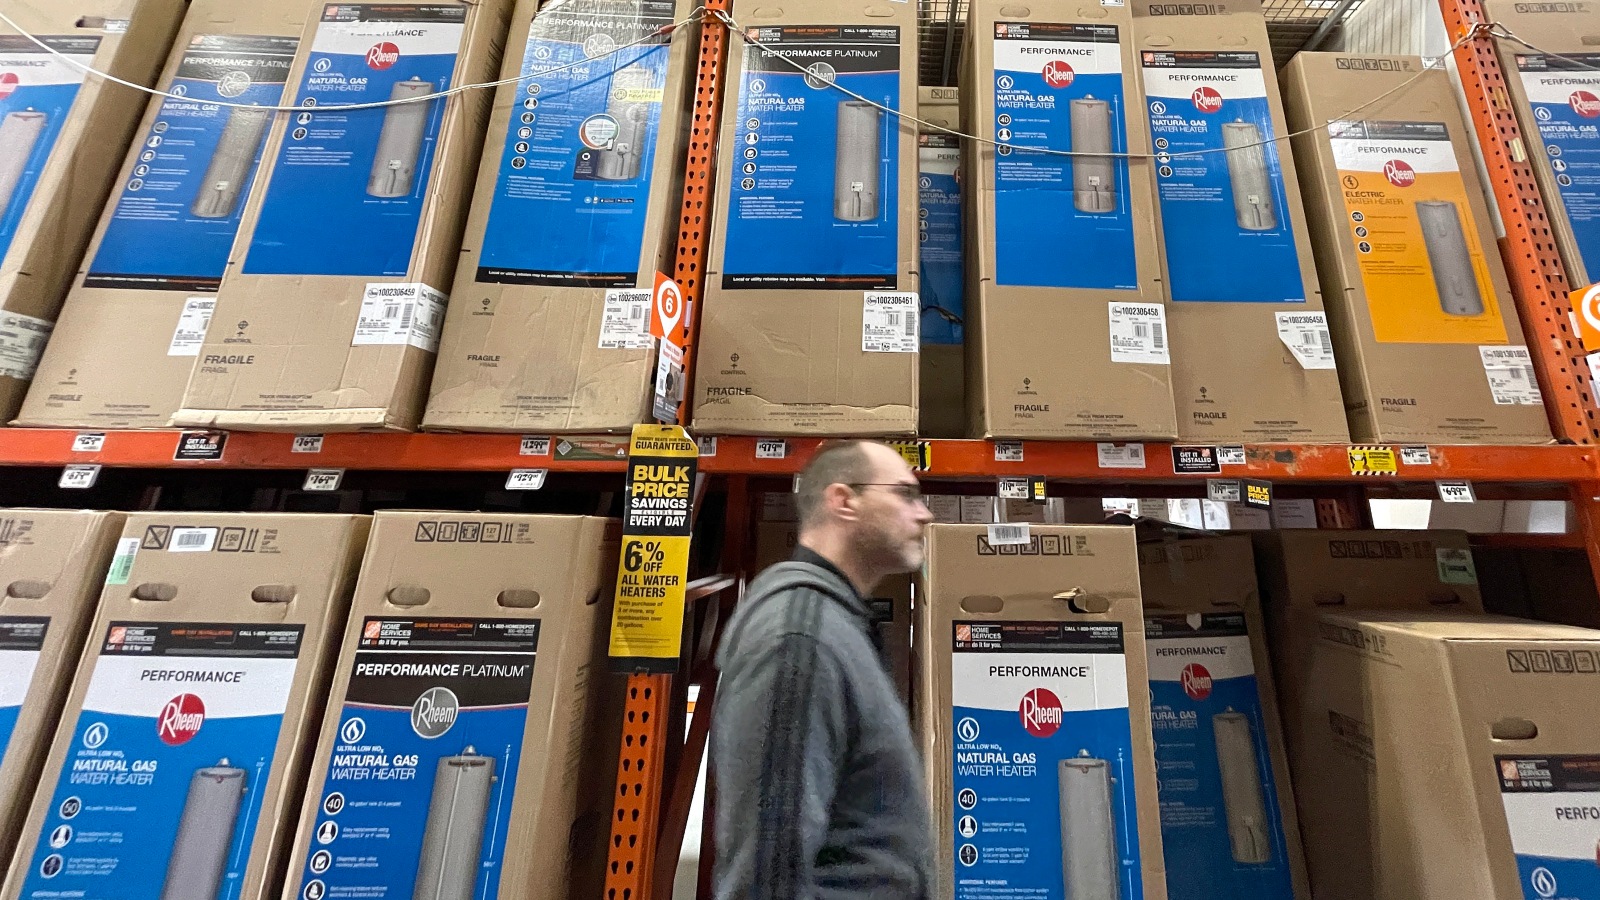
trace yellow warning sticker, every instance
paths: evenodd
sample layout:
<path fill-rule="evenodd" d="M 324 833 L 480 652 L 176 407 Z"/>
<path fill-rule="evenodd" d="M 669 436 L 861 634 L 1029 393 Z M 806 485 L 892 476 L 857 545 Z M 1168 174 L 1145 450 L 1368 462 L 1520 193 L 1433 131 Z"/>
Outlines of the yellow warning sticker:
<path fill-rule="evenodd" d="M 1352 446 L 1347 449 L 1351 474 L 1357 475 L 1396 475 L 1398 471 L 1398 461 L 1394 448 L 1375 446 Z"/>
<path fill-rule="evenodd" d="M 622 540 L 608 652 L 615 670 L 633 673 L 670 673 L 678 670 L 692 525 L 692 509 L 699 448 L 681 426 L 635 425 L 630 441 Z"/>

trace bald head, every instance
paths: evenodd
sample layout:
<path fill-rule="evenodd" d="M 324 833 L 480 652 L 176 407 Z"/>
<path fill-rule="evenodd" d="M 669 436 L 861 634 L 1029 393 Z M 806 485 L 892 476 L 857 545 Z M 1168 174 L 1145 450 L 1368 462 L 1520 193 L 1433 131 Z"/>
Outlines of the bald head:
<path fill-rule="evenodd" d="M 920 566 L 922 531 L 933 518 L 922 498 L 916 475 L 897 452 L 884 444 L 861 439 L 825 443 L 800 474 L 797 496 L 801 544 L 829 559 L 850 575 L 863 592 L 886 574 L 910 571 Z"/>

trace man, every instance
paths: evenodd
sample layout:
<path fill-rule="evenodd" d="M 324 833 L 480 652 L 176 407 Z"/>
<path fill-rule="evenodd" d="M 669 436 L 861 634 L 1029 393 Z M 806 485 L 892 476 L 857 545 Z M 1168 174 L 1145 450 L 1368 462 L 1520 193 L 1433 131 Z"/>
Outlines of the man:
<path fill-rule="evenodd" d="M 729 625 L 717 659 L 721 673 L 711 737 L 716 786 L 715 898 L 726 900 L 929 900 L 932 889 L 932 833 L 924 783 L 906 712 L 878 651 L 875 626 L 867 598 L 883 576 L 919 569 L 923 559 L 923 531 L 932 518 L 912 471 L 894 450 L 876 442 L 852 441 L 826 444 L 801 473 L 797 503 L 800 520 L 799 545 L 793 557 L 758 576 Z"/>

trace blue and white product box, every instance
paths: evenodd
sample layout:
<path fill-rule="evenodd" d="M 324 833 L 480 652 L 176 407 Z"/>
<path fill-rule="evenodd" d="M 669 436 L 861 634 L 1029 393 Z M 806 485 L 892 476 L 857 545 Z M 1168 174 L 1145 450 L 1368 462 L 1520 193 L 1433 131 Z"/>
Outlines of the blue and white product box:
<path fill-rule="evenodd" d="M 31 198 L 86 76 L 84 67 L 91 65 L 102 38 L 94 36 L 39 35 L 43 48 L 21 35 L 0 35 L 0 249 L 0 259 L 8 252 Z"/>
<path fill-rule="evenodd" d="M 902 34 L 898 26 L 844 25 L 774 25 L 748 28 L 736 110 L 736 168 L 725 176 L 732 195 L 726 224 L 722 288 L 895 290 L 899 266 L 899 190 L 901 77 Z"/>
<path fill-rule="evenodd" d="M 1145 622 L 1149 682 L 1168 896 L 1174 900 L 1222 900 L 1249 896 L 1263 900 L 1295 900 L 1294 888 L 1268 737 L 1276 723 L 1265 720 L 1245 615 L 1236 611 L 1203 614 L 1147 616 Z"/>
<path fill-rule="evenodd" d="M 992 134 L 999 145 L 995 150 L 994 220 L 997 285 L 1137 290 L 1133 211 L 1127 159 L 1112 154 L 1127 154 L 1127 112 L 1120 30 L 1116 25 L 995 22 L 994 27 L 994 122 L 978 123 L 979 133 Z M 1022 148 L 1046 148 L 1063 154 L 1036 153 Z"/>
<path fill-rule="evenodd" d="M 84 900 L 153 900 L 166 896 L 238 897 L 258 824 L 302 644 L 304 625 L 111 622 L 100 641 L 82 706 L 70 728 L 70 743 L 18 896 L 33 899 L 72 897 Z"/>
<path fill-rule="evenodd" d="M 1086 896 L 1135 900 L 1144 896 L 1134 781 L 1135 768 L 1123 626 L 1120 622 L 1001 621 L 957 622 L 953 623 L 952 688 L 954 835 L 954 900 L 1075 900 Z"/>
<path fill-rule="evenodd" d="M 365 617 L 327 769 L 309 851 L 301 864 L 297 896 L 333 900 L 427 896 L 496 897 L 513 807 L 540 628 L 540 620 Z"/>
<path fill-rule="evenodd" d="M 1554 55 L 1517 53 L 1514 58 L 1546 155 L 1532 164 L 1548 168 L 1571 227 L 1583 266 L 1592 280 L 1600 270 L 1600 70 L 1600 54 L 1584 53 Z"/>
<path fill-rule="evenodd" d="M 960 345 L 963 341 L 963 297 L 965 273 L 964 261 L 960 139 L 951 134 L 919 134 L 919 256 L 921 264 L 921 339 L 923 344 Z"/>
<path fill-rule="evenodd" d="M 424 6 L 340 3 L 325 5 L 293 103 L 304 109 L 277 126 L 284 131 L 243 265 L 245 274 L 325 275 L 399 277 L 408 274 L 446 108 L 445 98 L 432 96 L 451 88 L 465 31 L 467 4 Z M 356 110 L 321 112 L 318 108 L 392 102 L 396 104 Z"/>
<path fill-rule="evenodd" d="M 0 617 L 0 763 L 3 761 L 20 716 L 23 704 L 31 688 L 50 623 L 49 616 L 25 616 L 7 615 Z"/>
<path fill-rule="evenodd" d="M 299 40 L 293 36 L 204 34 L 193 36 L 165 90 L 176 96 L 162 100 L 159 112 L 136 148 L 137 159 L 115 202 L 113 212 L 84 281 L 84 287 L 214 292 L 219 286 L 257 174 L 265 141 L 276 114 L 264 108 L 280 105 Z"/>
<path fill-rule="evenodd" d="M 1524 900 L 1593 900 L 1600 897 L 1600 781 L 1600 755 L 1568 755 L 1540 756 L 1496 755 L 1495 764 Z"/>
<path fill-rule="evenodd" d="M 1306 288 L 1295 242 L 1275 126 L 1267 94 L 1267 80 L 1276 76 L 1264 70 L 1260 54 L 1252 51 L 1145 51 L 1141 52 L 1144 85 L 1158 180 L 1158 195 L 1171 296 L 1173 301 L 1299 303 L 1306 300 Z"/>
<path fill-rule="evenodd" d="M 638 0 L 634 4 L 580 0 L 549 6 L 534 18 L 522 58 L 520 92 L 509 121 L 476 277 L 477 282 L 605 287 L 632 286 L 638 280 L 667 75 L 671 34 L 655 32 L 673 22 L 674 0 Z"/>

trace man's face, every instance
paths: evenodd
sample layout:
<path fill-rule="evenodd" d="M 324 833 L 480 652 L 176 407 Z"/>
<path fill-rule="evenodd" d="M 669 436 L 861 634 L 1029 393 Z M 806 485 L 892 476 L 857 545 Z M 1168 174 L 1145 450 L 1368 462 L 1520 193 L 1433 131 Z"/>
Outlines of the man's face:
<path fill-rule="evenodd" d="M 865 560 L 884 573 L 902 573 L 916 571 L 924 562 L 923 532 L 934 516 L 921 498 L 917 480 L 906 462 L 887 446 L 874 444 L 867 448 L 873 474 L 855 496 L 858 514 L 853 536 Z"/>

